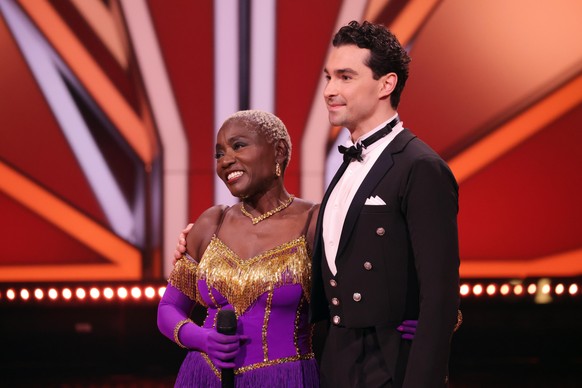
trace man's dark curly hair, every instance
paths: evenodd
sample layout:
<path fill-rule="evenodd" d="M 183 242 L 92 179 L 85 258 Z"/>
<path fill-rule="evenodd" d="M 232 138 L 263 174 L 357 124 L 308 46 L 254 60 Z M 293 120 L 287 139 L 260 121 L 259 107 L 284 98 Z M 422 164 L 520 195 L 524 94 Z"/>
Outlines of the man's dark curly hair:
<path fill-rule="evenodd" d="M 365 21 L 361 24 L 356 21 L 352 21 L 341 28 L 334 37 L 332 43 L 334 47 L 338 47 L 346 45 L 355 45 L 360 48 L 369 49 L 371 54 L 366 64 L 373 72 L 374 79 L 378 79 L 382 76 L 392 72 L 396 74 L 398 78 L 396 86 L 391 95 L 391 105 L 395 110 L 398 106 L 400 101 L 400 97 L 405 85 L 409 71 L 408 66 L 411 59 L 394 35 L 384 26 L 379 24 L 375 24 Z"/>

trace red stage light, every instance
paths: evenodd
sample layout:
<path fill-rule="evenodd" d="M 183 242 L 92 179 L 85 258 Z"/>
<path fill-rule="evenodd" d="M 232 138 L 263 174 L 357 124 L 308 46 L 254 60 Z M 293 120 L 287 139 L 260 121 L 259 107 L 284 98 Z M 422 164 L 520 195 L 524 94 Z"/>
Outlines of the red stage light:
<path fill-rule="evenodd" d="M 77 288 L 75 293 L 78 300 L 84 300 L 86 296 L 86 291 L 82 288 Z"/>
<path fill-rule="evenodd" d="M 52 288 L 48 290 L 48 295 L 51 300 L 56 300 L 58 297 L 58 293 L 56 289 Z"/>
<path fill-rule="evenodd" d="M 44 293 L 41 288 L 37 288 L 34 292 L 35 298 L 38 300 L 42 300 L 44 297 Z"/>
<path fill-rule="evenodd" d="M 477 296 L 480 296 L 482 294 L 483 290 L 483 286 L 481 284 L 477 284 L 473 286 L 473 294 Z"/>
<path fill-rule="evenodd" d="M 158 294 L 160 298 L 162 298 L 165 292 L 166 288 L 167 287 L 160 287 L 158 290 Z"/>
<path fill-rule="evenodd" d="M 93 300 L 95 300 L 99 299 L 100 295 L 100 292 L 98 288 L 94 287 L 90 289 L 89 294 Z"/>
<path fill-rule="evenodd" d="M 103 295 L 104 295 L 106 299 L 111 300 L 114 296 L 114 292 L 112 288 L 108 287 L 106 287 L 103 291 Z"/>
<path fill-rule="evenodd" d="M 126 288 L 124 287 L 119 287 L 117 290 L 117 296 L 121 299 L 126 299 L 128 295 L 128 292 Z"/>
<path fill-rule="evenodd" d="M 70 300 L 72 297 L 72 291 L 68 288 L 64 288 L 62 291 L 62 295 L 65 300 Z"/>
<path fill-rule="evenodd" d="M 28 290 L 26 289 L 22 289 L 20 293 L 20 296 L 22 300 L 26 301 L 30 298 L 30 294 Z"/>
<path fill-rule="evenodd" d="M 133 287 L 131 290 L 131 294 L 134 299 L 138 299 L 141 298 L 142 293 L 140 288 L 138 287 Z"/>
<path fill-rule="evenodd" d="M 505 296 L 506 295 L 510 292 L 510 288 L 508 284 L 502 284 L 500 288 L 500 293 Z"/>
<path fill-rule="evenodd" d="M 146 297 L 149 299 L 153 299 L 155 296 L 155 289 L 153 287 L 149 286 L 144 291 Z"/>
<path fill-rule="evenodd" d="M 486 291 L 489 296 L 493 296 L 497 291 L 497 286 L 494 284 L 489 284 L 486 289 Z"/>

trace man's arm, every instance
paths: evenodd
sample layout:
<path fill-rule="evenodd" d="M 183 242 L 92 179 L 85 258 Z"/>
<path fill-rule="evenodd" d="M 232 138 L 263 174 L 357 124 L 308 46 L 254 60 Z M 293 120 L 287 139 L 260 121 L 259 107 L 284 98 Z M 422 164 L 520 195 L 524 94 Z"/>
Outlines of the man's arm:
<path fill-rule="evenodd" d="M 458 186 L 452 174 L 444 162 L 435 155 L 426 155 L 414 162 L 409 174 L 403 201 L 403 210 L 406 216 L 420 291 L 419 303 L 420 308 L 418 325 L 410 353 L 405 377 L 404 386 L 423 387 L 444 386 L 448 375 L 448 364 L 450 348 L 450 341 L 457 319 L 459 303 L 459 261 L 457 223 L 458 201 Z"/>

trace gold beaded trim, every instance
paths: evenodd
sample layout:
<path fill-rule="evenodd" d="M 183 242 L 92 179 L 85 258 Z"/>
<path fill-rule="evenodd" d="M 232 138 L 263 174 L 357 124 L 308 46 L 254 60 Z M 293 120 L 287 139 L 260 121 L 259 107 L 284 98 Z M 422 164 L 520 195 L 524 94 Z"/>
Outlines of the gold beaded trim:
<path fill-rule="evenodd" d="M 195 301 L 201 298 L 197 298 L 197 269 L 199 264 L 195 260 L 184 254 L 176 263 L 169 277 L 168 282 L 173 286 L 189 297 L 190 299 Z"/>
<path fill-rule="evenodd" d="M 186 349 L 186 346 L 185 346 L 180 342 L 179 337 L 179 332 L 182 326 L 186 324 L 186 323 L 193 322 L 192 320 L 188 318 L 189 319 L 184 319 L 178 322 L 175 327 L 173 333 L 173 335 L 175 343 L 181 347 Z"/>
<path fill-rule="evenodd" d="M 462 324 L 463 322 L 463 316 L 461 310 L 458 310 L 457 313 L 457 321 L 454 327 L 453 332 L 456 332 Z"/>
<path fill-rule="evenodd" d="M 269 290 L 267 298 L 265 311 L 264 320 L 262 328 L 262 333 L 263 353 L 264 361 L 268 361 L 268 349 L 267 332 L 271 309 L 273 294 L 273 290 Z"/>
<path fill-rule="evenodd" d="M 218 313 L 221 309 L 221 308 L 218 304 L 212 292 L 212 288 L 208 282 L 209 281 L 206 281 L 206 285 L 208 292 L 209 299 L 210 299 L 212 304 L 217 307 L 217 311 L 214 317 L 212 327 L 215 328 L 217 324 Z M 200 300 L 202 300 L 201 297 Z"/>
<path fill-rule="evenodd" d="M 202 357 L 203 357 L 209 366 L 212 370 L 215 375 L 220 379 L 221 379 L 221 371 L 217 368 L 216 367 L 207 354 L 201 352 Z"/>
<path fill-rule="evenodd" d="M 236 375 L 244 373 L 266 367 L 276 365 L 303 360 L 309 360 L 315 358 L 314 353 L 305 354 L 271 360 L 248 365 L 243 367 L 234 369 L 234 374 Z M 221 374 L 220 370 L 216 367 L 210 359 L 207 354 L 201 353 L 202 356 L 206 361 L 214 373 L 220 380 Z"/>
<path fill-rule="evenodd" d="M 289 362 L 293 362 L 301 360 L 308 360 L 314 358 L 314 353 L 308 353 L 310 354 L 299 355 L 266 361 L 261 362 L 249 365 L 239 368 L 235 369 L 234 374 L 241 374 L 249 371 L 258 369 L 270 366 L 283 364 Z"/>
<path fill-rule="evenodd" d="M 245 208 L 243 202 L 241 202 L 241 211 L 243 214 L 251 219 L 253 226 L 265 219 L 283 210 L 289 206 L 294 200 L 294 196 L 292 194 L 284 203 L 276 208 L 269 211 L 257 217 L 253 217 Z"/>
<path fill-rule="evenodd" d="M 298 343 L 298 338 L 297 338 L 299 323 L 301 315 L 301 310 L 304 302 L 304 298 L 302 294 L 296 310 L 296 314 L 294 328 L 294 333 L 293 337 L 295 349 L 296 349 L 296 353 L 299 355 L 300 351 Z"/>

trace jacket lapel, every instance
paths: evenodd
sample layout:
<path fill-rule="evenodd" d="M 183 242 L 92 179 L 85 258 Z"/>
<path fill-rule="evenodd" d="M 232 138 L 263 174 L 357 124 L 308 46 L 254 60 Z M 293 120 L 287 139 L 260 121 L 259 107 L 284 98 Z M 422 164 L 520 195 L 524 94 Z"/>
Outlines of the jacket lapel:
<path fill-rule="evenodd" d="M 337 258 L 340 258 L 343 251 L 346 247 L 350 239 L 353 229 L 360 214 L 367 198 L 371 195 L 374 189 L 392 167 L 394 163 L 392 155 L 401 152 L 411 140 L 417 137 L 407 129 L 403 129 L 390 143 L 382 153 L 369 172 L 361 184 L 352 201 L 348 210 L 341 233 L 340 244 L 339 243 Z"/>

